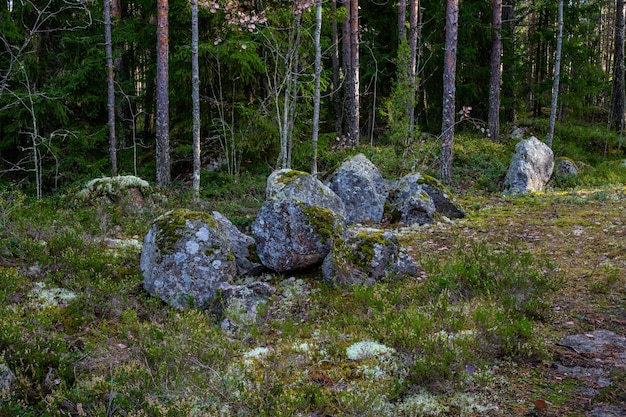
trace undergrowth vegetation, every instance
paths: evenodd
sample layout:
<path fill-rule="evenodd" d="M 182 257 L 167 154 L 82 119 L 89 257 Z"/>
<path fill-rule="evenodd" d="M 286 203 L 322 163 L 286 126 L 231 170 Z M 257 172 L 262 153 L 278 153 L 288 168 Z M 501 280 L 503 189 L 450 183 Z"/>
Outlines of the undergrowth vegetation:
<path fill-rule="evenodd" d="M 245 231 L 264 199 L 265 175 L 244 175 L 234 178 L 218 173 L 203 173 L 202 201 L 193 201 L 188 194 L 171 192 L 145 208 L 132 208 L 125 204 L 85 204 L 76 198 L 76 188 L 38 202 L 10 188 L 0 192 L 0 355 L 0 359 L 15 375 L 14 392 L 0 401 L 0 416 L 307 416 L 312 415 L 423 416 L 525 415 L 519 402 L 535 400 L 520 393 L 527 385 L 557 406 L 568 402 L 564 395 L 575 388 L 571 381 L 557 381 L 549 391 L 529 369 L 550 362 L 564 321 L 587 330 L 585 319 L 562 318 L 554 302 L 563 292 L 581 296 L 580 288 L 609 298 L 624 296 L 623 220 L 626 168 L 620 160 L 590 165 L 568 183 L 553 184 L 550 194 L 502 199 L 498 187 L 515 144 L 490 142 L 478 137 L 461 135 L 455 147 L 457 190 L 470 216 L 462 221 L 398 230 L 399 238 L 422 267 L 418 277 L 350 288 L 334 288 L 322 283 L 320 270 L 297 276 L 267 275 L 260 277 L 277 288 L 260 320 L 230 332 L 221 330 L 219 318 L 205 311 L 172 309 L 144 292 L 138 264 L 142 241 L 153 219 L 172 207 L 221 211 Z M 368 157 L 389 175 L 398 172 L 393 150 L 362 148 Z M 580 241 L 589 237 L 603 257 L 593 265 L 582 264 L 581 256 L 595 262 L 595 252 L 586 252 Z M 414 163 L 427 173 L 436 173 L 436 160 L 426 156 Z M 623 394 L 623 374 L 617 388 L 602 391 L 604 398 Z M 591 217 L 602 210 L 603 218 Z M 332 165 L 328 158 L 320 166 Z"/>

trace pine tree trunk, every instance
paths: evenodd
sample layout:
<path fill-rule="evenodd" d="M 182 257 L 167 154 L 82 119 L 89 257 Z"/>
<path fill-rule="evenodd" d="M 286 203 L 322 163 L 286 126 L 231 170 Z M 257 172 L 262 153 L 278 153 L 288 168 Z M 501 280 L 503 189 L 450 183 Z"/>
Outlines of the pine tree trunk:
<path fill-rule="evenodd" d="M 488 128 L 490 138 L 494 141 L 499 141 L 500 121 L 500 89 L 502 76 L 501 67 L 502 43 L 502 36 L 501 32 L 502 26 L 502 0 L 492 0 L 492 4 L 493 8 L 492 13 L 493 37 L 491 56 L 491 69 L 489 95 Z"/>
<path fill-rule="evenodd" d="M 403 39 L 406 37 L 406 11 L 407 5 L 406 0 L 398 0 L 398 21 L 397 25 L 398 25 L 397 29 L 398 33 L 398 44 L 401 44 Z"/>
<path fill-rule="evenodd" d="M 117 145 L 115 127 L 115 96 L 114 73 L 114 69 L 112 53 L 111 18 L 111 5 L 110 0 L 104 0 L 104 15 L 105 37 L 105 48 L 107 72 L 107 106 L 108 114 L 109 136 L 109 153 L 111 168 L 111 176 L 116 176 L 118 172 L 117 167 Z"/>
<path fill-rule="evenodd" d="M 158 0 L 157 23 L 157 58 L 156 95 L 156 174 L 157 184 L 163 188 L 171 184 L 170 163 L 169 134 L 169 108 L 168 85 L 168 63 L 169 43 L 168 0 Z"/>
<path fill-rule="evenodd" d="M 408 122 L 410 134 L 414 136 L 415 124 L 415 105 L 417 93 L 418 80 L 417 79 L 417 61 L 419 29 L 418 24 L 419 4 L 419 0 L 409 0 L 409 25 L 408 42 L 410 53 L 409 74 L 410 89 L 411 89 L 407 112 L 409 118 Z"/>
<path fill-rule="evenodd" d="M 452 169 L 455 115 L 455 101 L 456 89 L 455 85 L 456 69 L 457 44 L 458 40 L 458 15 L 459 13 L 458 0 L 447 0 L 445 39 L 445 50 L 443 84 L 443 102 L 442 131 L 441 138 L 442 142 L 440 178 L 444 183 L 451 183 L 452 179 Z"/>
<path fill-rule="evenodd" d="M 316 0 L 316 23 L 314 36 L 315 56 L 315 62 L 314 67 L 315 75 L 313 121 L 312 144 L 312 150 L 313 152 L 311 174 L 315 176 L 317 175 L 318 133 L 319 127 L 320 109 L 321 91 L 320 82 L 322 69 L 321 60 L 322 56 L 320 38 L 321 38 L 322 18 L 322 0 Z"/>
<path fill-rule="evenodd" d="M 333 18 L 331 27 L 332 54 L 331 59 L 332 63 L 333 83 L 333 91 L 332 95 L 333 99 L 333 104 L 335 119 L 335 133 L 338 138 L 342 136 L 343 111 L 342 107 L 340 89 L 341 83 L 339 53 L 339 42 L 338 27 L 336 19 Z M 331 8 L 333 16 L 334 17 L 337 6 L 337 0 L 331 0 Z"/>
<path fill-rule="evenodd" d="M 199 38 L 198 17 L 198 0 L 191 0 L 192 37 L 191 41 L 192 59 L 192 102 L 193 124 L 193 130 L 192 134 L 193 140 L 193 178 L 192 183 L 193 195 L 195 199 L 199 199 L 201 160 L 200 129 L 200 85 L 199 72 L 198 49 Z"/>
<path fill-rule="evenodd" d="M 546 144 L 548 147 L 552 148 L 552 144 L 557 111 L 560 77 L 560 72 L 562 49 L 563 25 L 563 0 L 559 0 L 558 5 L 558 25 L 557 42 L 555 62 L 554 73 L 554 79 L 552 93 L 551 109 L 548 133 L 547 135 Z"/>
<path fill-rule="evenodd" d="M 349 92 L 350 94 L 348 106 L 348 115 L 347 119 L 348 123 L 347 129 L 348 133 L 348 143 L 351 147 L 359 145 L 360 135 L 360 128 L 359 124 L 360 114 L 360 82 L 359 67 L 360 63 L 359 58 L 359 4 L 358 0 L 350 0 L 349 21 L 350 62 L 350 81 Z"/>
<path fill-rule="evenodd" d="M 624 0 L 617 0 L 615 16 L 615 31 L 614 54 L 613 76 L 611 102 L 611 120 L 613 127 L 619 131 L 624 130 L 625 90 L 624 59 L 624 45 L 625 27 L 624 4 Z"/>

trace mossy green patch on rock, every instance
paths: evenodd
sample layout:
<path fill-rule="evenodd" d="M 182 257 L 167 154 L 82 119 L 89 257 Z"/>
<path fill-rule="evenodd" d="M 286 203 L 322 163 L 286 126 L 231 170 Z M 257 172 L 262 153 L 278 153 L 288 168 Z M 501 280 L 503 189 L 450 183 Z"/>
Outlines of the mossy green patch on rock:
<path fill-rule="evenodd" d="M 323 238 L 331 239 L 339 236 L 343 234 L 343 227 L 337 223 L 337 217 L 331 210 L 318 206 L 309 206 L 305 203 L 301 203 L 301 207 L 303 212 L 316 233 Z"/>
<path fill-rule="evenodd" d="M 187 225 L 187 221 L 200 221 L 205 223 L 213 229 L 217 229 L 217 223 L 213 215 L 208 213 L 193 211 L 185 209 L 176 209 L 168 212 L 156 219 L 153 224 L 157 227 L 156 242 L 157 246 L 161 253 L 171 251 L 174 247 L 177 241 L 183 236 L 182 232 Z"/>
<path fill-rule="evenodd" d="M 290 170 L 281 174 L 277 180 L 278 183 L 284 184 L 288 184 L 300 178 L 306 176 L 307 176 L 311 175 L 307 173 L 302 171 L 294 170 Z"/>

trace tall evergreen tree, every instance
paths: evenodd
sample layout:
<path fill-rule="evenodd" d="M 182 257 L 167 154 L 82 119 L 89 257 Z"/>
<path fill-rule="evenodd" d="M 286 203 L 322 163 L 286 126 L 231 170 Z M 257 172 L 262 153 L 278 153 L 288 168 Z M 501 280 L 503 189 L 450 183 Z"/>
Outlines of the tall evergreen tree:
<path fill-rule="evenodd" d="M 500 123 L 500 90 L 502 75 L 501 65 L 502 45 L 502 36 L 501 32 L 502 26 L 502 0 L 492 0 L 492 17 L 493 37 L 491 55 L 491 71 L 489 93 L 489 102 L 488 121 L 489 135 L 492 140 L 499 141 Z"/>

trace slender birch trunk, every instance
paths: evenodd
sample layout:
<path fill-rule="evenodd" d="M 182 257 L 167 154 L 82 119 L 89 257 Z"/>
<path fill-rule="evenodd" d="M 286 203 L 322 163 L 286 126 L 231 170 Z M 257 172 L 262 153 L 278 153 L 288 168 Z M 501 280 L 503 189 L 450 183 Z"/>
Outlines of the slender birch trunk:
<path fill-rule="evenodd" d="M 557 42 L 555 63 L 554 72 L 554 79 L 552 91 L 551 111 L 549 124 L 549 128 L 546 143 L 548 147 L 552 148 L 552 144 L 557 110 L 560 76 L 560 72 L 562 49 L 563 25 L 563 0 L 559 0 L 558 5 L 558 25 Z"/>

